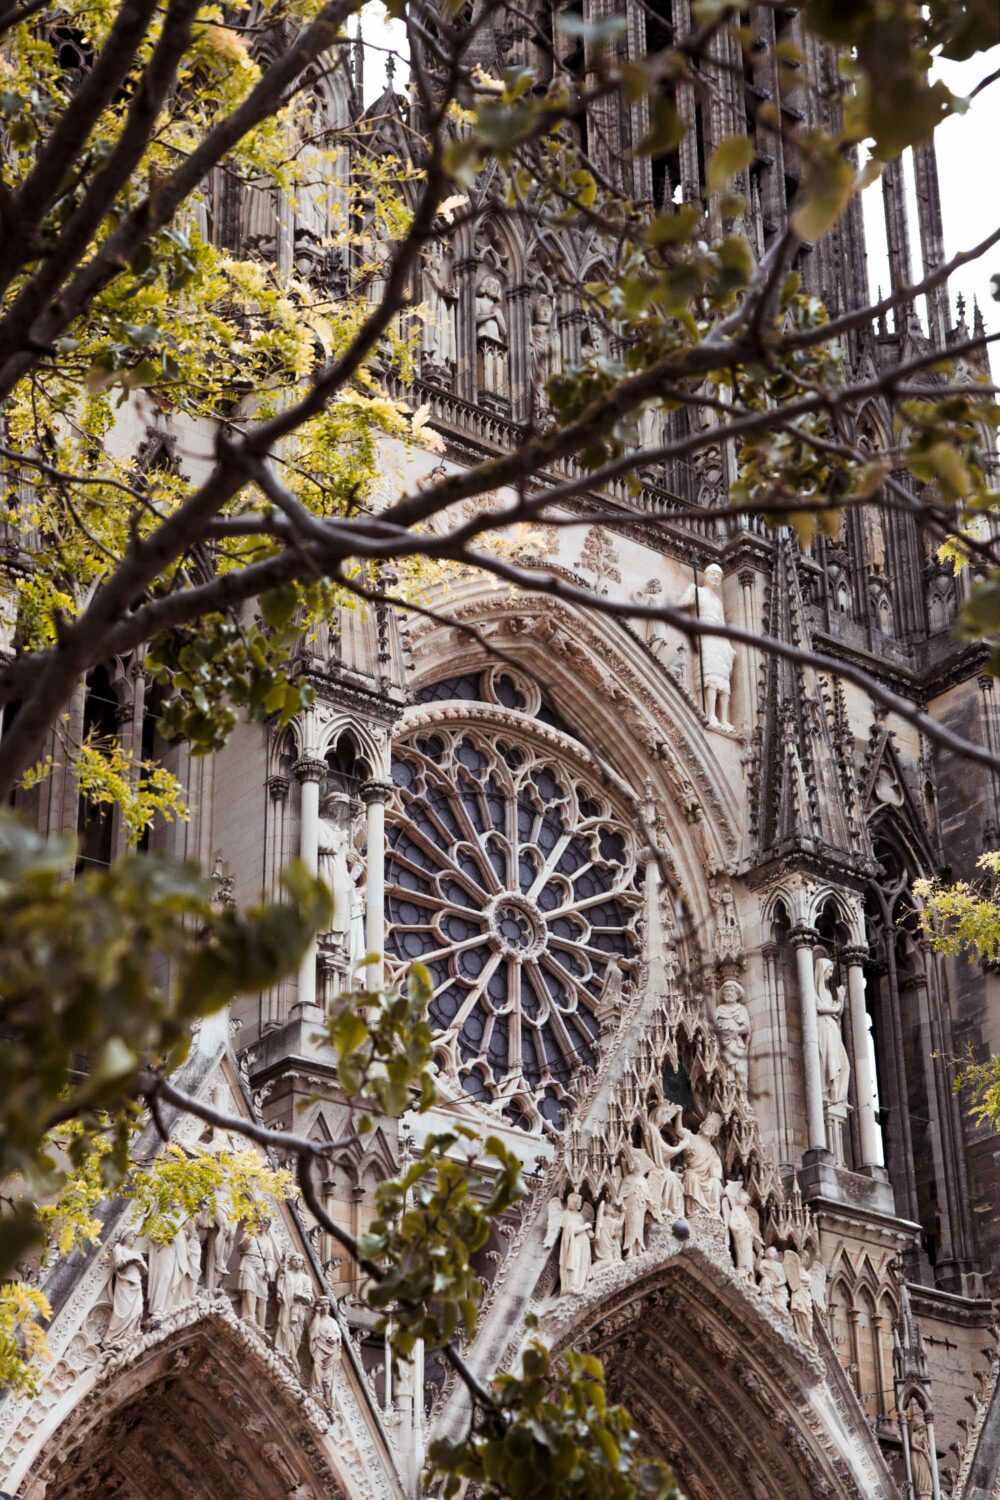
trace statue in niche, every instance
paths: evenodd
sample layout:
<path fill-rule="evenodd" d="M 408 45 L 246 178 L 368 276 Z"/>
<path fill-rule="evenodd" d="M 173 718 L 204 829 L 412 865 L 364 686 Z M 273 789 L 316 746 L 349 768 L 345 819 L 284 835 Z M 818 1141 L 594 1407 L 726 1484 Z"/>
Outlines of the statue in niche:
<path fill-rule="evenodd" d="M 602 981 L 596 1014 L 603 1027 L 616 1021 L 620 1016 L 624 1001 L 624 977 L 620 958 L 612 953 L 608 958 Z"/>
<path fill-rule="evenodd" d="M 277 1296 L 279 1308 L 275 1342 L 276 1350 L 293 1364 L 297 1363 L 307 1311 L 313 1304 L 313 1282 L 306 1269 L 305 1262 L 301 1254 L 292 1251 L 286 1258 L 278 1274 L 277 1283 Z"/>
<path fill-rule="evenodd" d="M 593 1228 L 585 1216 L 582 1197 L 578 1192 L 570 1191 L 564 1206 L 556 1199 L 550 1203 L 544 1247 L 551 1248 L 559 1237 L 560 1243 L 559 1261 L 560 1289 L 563 1295 L 583 1293 L 591 1273 Z"/>
<path fill-rule="evenodd" d="M 530 340 L 531 372 L 532 383 L 539 409 L 545 412 L 550 406 L 545 387 L 549 378 L 558 372 L 561 362 L 561 348 L 558 328 L 555 322 L 555 307 L 553 299 L 548 293 L 542 292 L 533 303 Z"/>
<path fill-rule="evenodd" d="M 762 1297 L 775 1311 L 788 1312 L 788 1281 L 784 1265 L 776 1247 L 772 1245 L 766 1248 L 757 1261 L 757 1271 L 759 1287 Z"/>
<path fill-rule="evenodd" d="M 698 697 L 704 677 L 704 709 L 711 728 L 733 731 L 729 716 L 732 672 L 736 651 L 729 640 L 719 636 L 706 635 L 700 637 L 698 643 L 700 666 L 696 673 L 695 692 Z M 724 625 L 726 621 L 721 592 L 723 573 L 719 564 L 712 564 L 704 570 L 702 583 L 690 585 L 679 602 L 678 608 L 690 611 L 702 620 L 715 625 Z"/>
<path fill-rule="evenodd" d="M 763 1248 L 751 1198 L 740 1180 L 730 1180 L 725 1185 L 722 1197 L 722 1216 L 730 1238 L 736 1270 L 741 1279 L 753 1284 L 757 1253 Z"/>
<path fill-rule="evenodd" d="M 308 1345 L 312 1366 L 312 1384 L 328 1407 L 333 1407 L 341 1356 L 342 1335 L 338 1322 L 331 1310 L 330 1299 L 321 1296 L 316 1302 L 308 1333 Z"/>
<path fill-rule="evenodd" d="M 479 391 L 506 397 L 508 389 L 507 369 L 508 333 L 503 288 L 497 276 L 488 271 L 479 284 L 475 301 Z"/>
<path fill-rule="evenodd" d="M 722 1211 L 723 1167 L 715 1142 L 723 1123 L 720 1115 L 712 1110 L 702 1121 L 697 1134 L 682 1126 L 679 1141 L 675 1146 L 663 1146 L 663 1152 L 667 1159 L 683 1154 L 685 1161 L 682 1183 L 686 1212 L 688 1216 L 698 1209 L 720 1217 Z"/>
<path fill-rule="evenodd" d="M 648 1152 L 653 1164 L 647 1179 L 651 1210 L 657 1222 L 680 1217 L 684 1214 L 684 1195 L 681 1179 L 673 1169 L 662 1131 L 682 1114 L 681 1106 L 664 1100 L 652 1110 L 646 1123 L 644 1133 Z"/>
<path fill-rule="evenodd" d="M 348 850 L 350 839 L 350 804 L 346 796 L 336 793 L 323 799 L 318 826 L 318 873 L 330 889 L 334 905 L 331 930 L 341 935 L 345 942 L 350 924 L 350 909 L 353 889 L 349 871 Z"/>
<path fill-rule="evenodd" d="M 746 1089 L 748 1081 L 748 1056 L 751 1033 L 750 1015 L 744 1002 L 745 990 L 737 980 L 729 979 L 721 985 L 719 1002 L 716 1007 L 714 1025 L 722 1057 Z"/>
<path fill-rule="evenodd" d="M 129 1343 L 138 1336 L 144 1311 L 143 1276 L 145 1269 L 145 1257 L 136 1247 L 136 1234 L 127 1232 L 113 1250 L 111 1260 L 112 1302 L 111 1316 L 102 1341 L 105 1347 L 120 1347 Z"/>
<path fill-rule="evenodd" d="M 150 1243 L 149 1255 L 148 1298 L 150 1318 L 159 1319 L 172 1309 L 191 1299 L 195 1293 L 200 1274 L 200 1244 L 195 1223 L 188 1225 L 179 1204 L 173 1202 L 168 1206 L 167 1217 L 173 1229 L 170 1239 L 163 1243 Z"/>
<path fill-rule="evenodd" d="M 934 1465 L 930 1447 L 928 1428 L 922 1412 L 914 1401 L 910 1407 L 910 1465 L 915 1500 L 932 1500 L 934 1493 Z"/>
<path fill-rule="evenodd" d="M 595 1270 L 605 1265 L 621 1263 L 623 1255 L 622 1245 L 625 1216 L 620 1204 L 613 1204 L 604 1198 L 598 1206 L 593 1241 L 593 1265 Z"/>
<path fill-rule="evenodd" d="M 216 1293 L 228 1274 L 230 1258 L 236 1234 L 236 1224 L 229 1216 L 226 1202 L 221 1198 L 216 1201 L 214 1210 L 210 1208 L 207 1200 L 202 1200 L 196 1222 L 205 1247 L 205 1285 L 210 1294 Z"/>
<path fill-rule="evenodd" d="M 645 1253 L 645 1220 L 650 1207 L 649 1186 L 645 1173 L 631 1148 L 626 1148 L 626 1170 L 619 1189 L 619 1200 L 624 1210 L 623 1238 L 624 1254 L 627 1258 Z"/>
<path fill-rule="evenodd" d="M 457 358 L 455 311 L 457 300 L 457 293 L 454 285 L 451 261 L 440 241 L 436 240 L 430 244 L 424 263 L 424 285 L 428 316 L 422 331 L 422 361 L 425 374 L 450 379 L 454 374 Z"/>
<path fill-rule="evenodd" d="M 793 1249 L 787 1249 L 784 1254 L 783 1261 L 790 1293 L 790 1310 L 795 1330 L 802 1341 L 810 1347 L 814 1346 L 813 1319 L 813 1299 L 809 1274 L 798 1253 Z"/>
<path fill-rule="evenodd" d="M 243 1236 L 239 1244 L 240 1258 L 238 1286 L 241 1296 L 241 1316 L 245 1321 L 255 1324 L 262 1332 L 265 1328 L 269 1291 L 277 1270 L 276 1257 L 270 1233 L 270 1218 L 263 1218 L 260 1230 L 255 1233 L 249 1230 Z"/>
<path fill-rule="evenodd" d="M 831 1104 L 842 1104 L 847 1101 L 850 1072 L 850 1061 L 842 1038 L 842 1020 L 845 1001 L 844 986 L 838 986 L 835 993 L 830 988 L 835 965 L 825 949 L 817 948 L 815 958 L 815 985 L 820 1068 L 824 1098 Z"/>

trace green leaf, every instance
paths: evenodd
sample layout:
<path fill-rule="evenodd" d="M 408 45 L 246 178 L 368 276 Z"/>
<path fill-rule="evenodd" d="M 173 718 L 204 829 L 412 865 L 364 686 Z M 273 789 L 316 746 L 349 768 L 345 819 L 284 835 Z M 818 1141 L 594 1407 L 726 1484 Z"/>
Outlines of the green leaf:
<path fill-rule="evenodd" d="M 711 191 L 720 192 L 727 188 L 739 173 L 748 169 L 755 157 L 755 148 L 751 139 L 745 135 L 735 135 L 721 140 L 710 156 L 707 169 L 708 185 Z"/>

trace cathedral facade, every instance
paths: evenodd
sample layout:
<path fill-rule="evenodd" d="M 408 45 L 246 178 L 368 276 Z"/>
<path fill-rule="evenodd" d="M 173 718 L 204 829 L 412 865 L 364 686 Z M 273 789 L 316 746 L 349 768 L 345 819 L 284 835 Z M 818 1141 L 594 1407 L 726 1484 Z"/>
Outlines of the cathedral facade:
<path fill-rule="evenodd" d="M 517 592 L 471 572 L 446 581 L 419 616 L 383 605 L 342 609 L 299 653 L 315 700 L 287 730 L 241 723 L 221 752 L 200 760 L 160 740 L 141 657 L 110 661 L 79 685 L 74 726 L 113 728 L 127 746 L 151 746 L 183 780 L 192 820 L 156 832 L 152 844 L 213 869 L 223 902 L 277 895 L 280 870 L 297 855 L 331 884 L 336 914 L 293 978 L 203 1025 L 179 1082 L 228 1111 L 322 1140 L 339 1137 L 345 1109 L 317 1026 L 369 953 L 368 981 L 397 982 L 416 959 L 430 969 L 440 1105 L 427 1116 L 381 1121 L 322 1181 L 328 1213 L 356 1235 L 373 1219 L 376 1185 L 397 1173 L 422 1135 L 455 1119 L 502 1138 L 521 1158 L 530 1193 L 479 1257 L 484 1312 L 467 1357 L 483 1376 L 513 1364 L 532 1312 L 554 1346 L 593 1350 L 651 1450 L 669 1460 L 690 1500 L 983 1500 L 1000 1495 L 1000 1406 L 994 1298 L 1000 1296 L 1000 1147 L 953 1092 L 954 1059 L 1000 1051 L 1000 982 L 992 968 L 941 958 L 921 934 L 913 883 L 936 872 L 963 878 L 1000 839 L 1000 778 L 930 743 L 833 669 L 859 668 L 936 719 L 1000 753 L 1000 692 L 982 651 L 952 632 L 971 578 L 954 574 L 904 509 L 846 511 L 841 534 L 805 545 L 754 518 L 717 515 L 735 478 L 734 454 L 720 441 L 689 463 L 644 467 L 639 488 L 597 498 L 570 464 L 536 476 L 539 488 L 580 479 L 578 495 L 506 543 L 521 567 L 562 587 Z M 416 1496 L 428 1438 L 461 1430 L 464 1400 L 431 1357 L 393 1371 L 351 1265 L 295 1205 L 280 1202 L 260 1235 L 193 1221 L 165 1248 L 135 1240 L 124 1204 L 107 1205 L 103 1243 L 49 1272 L 54 1360 L 39 1391 L 0 1404 L 0 1487 L 22 1500 L 330 1500 Z M 411 295 L 429 308 L 411 401 L 428 406 L 441 454 L 385 446 L 384 499 L 517 444 L 548 417 L 543 383 L 562 366 L 612 346 L 615 333 L 566 289 L 602 277 L 601 246 L 574 234 L 554 248 L 486 210 L 426 258 Z M 778 134 L 756 124 L 754 100 L 829 125 L 836 109 L 835 60 L 802 33 L 794 9 L 759 7 L 760 63 L 734 52 L 705 105 L 676 92 L 689 134 L 670 157 L 631 159 L 649 105 L 601 101 L 588 125 L 590 154 L 653 202 L 699 200 L 712 144 L 742 130 L 755 136 L 745 232 L 757 257 L 782 230 L 799 171 Z M 267 199 L 220 182 L 202 205 L 205 232 L 318 278 L 350 275 L 328 242 L 321 201 Z M 919 307 L 847 335 L 843 356 L 859 378 L 970 335 L 941 286 Z M 925 269 L 944 260 L 935 156 L 929 143 L 886 171 L 882 186 L 892 286 L 914 280 L 904 174 L 913 173 Z M 839 226 L 797 262 L 806 285 L 836 314 L 859 304 L 867 284 L 864 228 L 856 201 Z M 58 770 L 19 804 L 49 834 L 80 829 L 82 858 L 108 864 L 125 846 L 114 818 L 81 811 L 74 785 Z M 698 645 L 640 610 L 660 601 L 822 654 L 827 671 L 717 639 Z M 645 7 L 628 1 L 623 49 L 636 57 L 688 20 L 687 0 Z M 360 84 L 331 73 L 316 87 L 316 119 L 333 126 L 361 113 Z M 534 60 L 537 37 L 522 23 L 483 35 L 484 68 Z M 781 39 L 797 40 L 823 90 L 783 89 L 768 59 Z M 374 141 L 397 151 L 409 100 L 390 85 L 369 110 Z M 122 439 L 169 457 L 185 447 L 169 416 L 146 432 L 129 416 Z M 891 413 L 876 399 L 858 415 L 858 443 L 891 456 Z M 170 1126 L 181 1147 L 220 1149 L 226 1133 L 181 1117 Z M 683 432 L 695 415 L 644 413 L 643 446 Z M 573 53 L 558 7 L 538 20 L 557 57 Z M 464 504 L 463 517 L 504 504 L 504 491 Z M 587 599 L 635 605 L 633 617 L 587 607 Z"/>

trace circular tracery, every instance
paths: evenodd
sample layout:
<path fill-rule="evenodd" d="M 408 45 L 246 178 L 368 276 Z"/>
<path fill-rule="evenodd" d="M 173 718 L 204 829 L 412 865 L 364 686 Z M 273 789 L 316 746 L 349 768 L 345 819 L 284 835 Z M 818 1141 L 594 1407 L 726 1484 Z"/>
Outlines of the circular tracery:
<path fill-rule="evenodd" d="M 639 903 L 635 842 L 627 824 L 572 751 L 541 742 L 529 714 L 495 706 L 495 725 L 472 722 L 467 708 L 455 701 L 453 715 L 442 707 L 440 723 L 402 735 L 393 752 L 398 801 L 389 811 L 387 887 L 388 948 L 400 961 L 423 961 L 433 978 L 430 1018 L 442 1036 L 441 1063 L 470 1094 L 485 1103 L 495 1102 L 527 1129 L 544 1119 L 561 1125 L 572 1077 L 582 1066 L 594 1064 L 597 1008 L 610 961 L 629 963 L 637 952 L 635 925 Z M 463 678 L 463 698 L 470 699 L 475 678 Z"/>

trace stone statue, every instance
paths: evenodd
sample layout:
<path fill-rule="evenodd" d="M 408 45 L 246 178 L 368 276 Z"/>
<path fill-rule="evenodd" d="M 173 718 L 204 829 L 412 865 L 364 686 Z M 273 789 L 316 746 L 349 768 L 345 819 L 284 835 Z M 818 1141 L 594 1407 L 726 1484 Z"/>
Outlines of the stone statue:
<path fill-rule="evenodd" d="M 704 710 L 711 727 L 732 730 L 729 714 L 732 671 L 736 651 L 730 641 L 722 637 L 706 635 L 699 638 L 700 668 L 696 676 L 695 693 L 700 694 L 702 674 L 704 679 Z M 721 592 L 723 573 L 718 564 L 712 564 L 704 570 L 702 585 L 691 584 L 679 602 L 679 608 L 692 611 L 703 621 L 719 625 L 726 624 Z"/>
<path fill-rule="evenodd" d="M 554 321 L 555 308 L 552 297 L 543 291 L 535 300 L 532 310 L 531 337 L 531 377 L 539 407 L 547 411 L 549 403 L 545 387 L 549 378 L 559 371 L 561 360 L 561 349 L 558 329 Z"/>
<path fill-rule="evenodd" d="M 284 1260 L 277 1278 L 277 1296 L 279 1308 L 275 1342 L 275 1349 L 293 1364 L 297 1364 L 307 1311 L 313 1304 L 313 1282 L 306 1269 L 305 1262 L 301 1254 L 292 1251 Z"/>
<path fill-rule="evenodd" d="M 157 1319 L 194 1297 L 200 1273 L 200 1245 L 196 1225 L 192 1222 L 190 1226 L 185 1222 L 180 1205 L 175 1202 L 169 1205 L 167 1216 L 174 1232 L 166 1243 L 151 1243 L 149 1253 L 148 1300 L 150 1318 Z"/>
<path fill-rule="evenodd" d="M 102 1341 L 106 1347 L 121 1346 L 131 1342 L 139 1333 L 144 1307 L 142 1276 L 145 1269 L 145 1258 L 136 1247 L 136 1235 L 128 1231 L 112 1251 L 112 1308 L 110 1320 Z"/>
<path fill-rule="evenodd" d="M 682 1153 L 686 1161 L 682 1181 L 686 1212 L 689 1217 L 697 1208 L 721 1216 L 722 1189 L 724 1176 L 722 1162 L 714 1143 L 722 1125 L 721 1115 L 713 1111 L 706 1115 L 696 1134 L 682 1126 L 678 1145 L 663 1147 L 664 1153 L 669 1159 Z"/>
<path fill-rule="evenodd" d="M 625 1256 L 642 1255 L 645 1251 L 645 1219 L 650 1206 L 649 1197 L 649 1185 L 644 1171 L 634 1157 L 627 1160 L 627 1169 L 619 1190 L 619 1200 L 624 1210 L 623 1240 Z"/>
<path fill-rule="evenodd" d="M 741 1279 L 753 1285 L 757 1251 L 762 1247 L 758 1226 L 752 1214 L 752 1200 L 740 1180 L 731 1180 L 726 1183 L 722 1197 L 722 1216 L 730 1237 L 735 1267 Z"/>
<path fill-rule="evenodd" d="M 913 1486 L 914 1500 L 932 1500 L 934 1493 L 934 1466 L 930 1446 L 928 1429 L 922 1413 L 910 1418 L 910 1463 Z M 915 1402 L 909 1409 L 914 1412 Z"/>
<path fill-rule="evenodd" d="M 746 1089 L 748 1079 L 748 1055 L 751 1032 L 749 1012 L 744 1002 L 744 990 L 742 985 L 734 979 L 728 979 L 723 983 L 715 1013 L 714 1023 L 722 1057 Z"/>
<path fill-rule="evenodd" d="M 665 1127 L 671 1125 L 682 1113 L 681 1106 L 664 1100 L 652 1110 L 646 1123 L 644 1134 L 649 1154 L 652 1159 L 653 1167 L 648 1176 L 648 1186 L 651 1197 L 654 1192 L 658 1195 L 658 1210 L 651 1202 L 650 1207 L 657 1221 L 680 1218 L 684 1212 L 684 1197 L 681 1179 L 672 1167 L 662 1132 Z"/>
<path fill-rule="evenodd" d="M 624 994 L 624 976 L 619 958 L 612 954 L 608 958 L 602 981 L 597 1010 L 598 1019 L 605 1025 L 619 1017 L 622 1009 Z"/>
<path fill-rule="evenodd" d="M 428 315 L 422 330 L 423 367 L 430 373 L 452 376 L 456 366 L 456 340 L 455 307 L 457 295 L 452 278 L 452 268 L 441 241 L 431 240 L 424 264 L 424 284 Z"/>
<path fill-rule="evenodd" d="M 598 1205 L 593 1243 L 594 1261 L 594 1269 L 611 1264 L 620 1264 L 622 1260 L 622 1240 L 625 1216 L 620 1204 L 613 1204 L 605 1199 Z"/>
<path fill-rule="evenodd" d="M 813 1299 L 808 1269 L 804 1266 L 798 1253 L 793 1249 L 789 1249 L 784 1252 L 783 1261 L 790 1292 L 790 1311 L 796 1332 L 805 1344 L 812 1347 L 814 1343 L 813 1322 Z"/>
<path fill-rule="evenodd" d="M 319 1297 L 316 1302 L 308 1333 L 308 1345 L 312 1366 L 314 1389 L 318 1391 L 329 1408 L 333 1406 L 341 1355 L 342 1334 L 327 1297 Z"/>
<path fill-rule="evenodd" d="M 788 1312 L 788 1283 L 785 1268 L 774 1245 L 768 1247 L 757 1261 L 757 1271 L 761 1296 L 772 1308 L 779 1312 Z"/>
<path fill-rule="evenodd" d="M 822 1312 L 826 1311 L 828 1302 L 827 1287 L 827 1269 L 821 1257 L 812 1244 L 808 1244 L 803 1251 L 804 1261 L 806 1272 L 809 1277 L 811 1294 L 814 1306 Z"/>
<path fill-rule="evenodd" d="M 824 1097 L 831 1104 L 841 1104 L 847 1101 L 850 1072 L 850 1063 L 842 1035 L 842 1019 L 844 1008 L 844 987 L 839 985 L 835 995 L 831 990 L 831 981 L 834 969 L 834 963 L 824 949 L 817 949 L 815 959 L 815 984 L 820 1068 Z"/>
<path fill-rule="evenodd" d="M 560 1206 L 557 1199 L 550 1203 L 544 1247 L 551 1248 L 555 1243 L 556 1236 L 560 1238 L 559 1266 L 561 1291 L 563 1295 L 583 1293 L 591 1274 L 593 1228 L 584 1216 L 582 1196 L 571 1190 L 564 1206 Z"/>
<path fill-rule="evenodd" d="M 209 1209 L 207 1201 L 203 1199 L 197 1219 L 197 1228 L 202 1232 L 205 1248 L 205 1285 L 210 1294 L 216 1293 L 228 1274 L 230 1257 L 235 1239 L 237 1225 L 229 1216 L 226 1202 L 219 1197 L 214 1210 Z"/>
<path fill-rule="evenodd" d="M 269 1290 L 276 1274 L 276 1259 L 272 1240 L 269 1233 L 270 1219 L 264 1218 L 259 1232 L 255 1233 L 248 1230 L 241 1239 L 239 1247 L 240 1255 L 238 1286 L 241 1296 L 241 1315 L 244 1320 L 255 1324 L 262 1332 L 265 1328 Z"/>
<path fill-rule="evenodd" d="M 503 288 L 498 278 L 489 271 L 480 282 L 475 301 L 479 385 L 482 391 L 503 395 L 507 395 L 507 327 Z"/>

